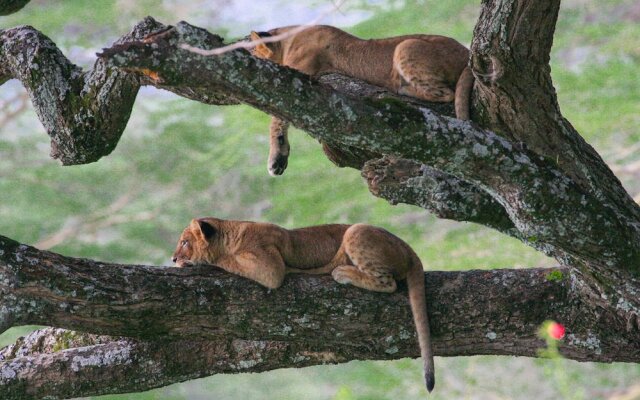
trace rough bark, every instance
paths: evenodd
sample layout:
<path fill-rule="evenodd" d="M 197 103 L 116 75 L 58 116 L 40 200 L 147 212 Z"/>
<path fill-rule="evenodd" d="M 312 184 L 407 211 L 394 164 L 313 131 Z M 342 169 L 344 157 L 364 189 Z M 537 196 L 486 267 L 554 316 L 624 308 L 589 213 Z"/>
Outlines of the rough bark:
<path fill-rule="evenodd" d="M 117 144 L 129 118 L 140 84 L 146 82 L 137 75 L 107 67 L 102 59 L 98 59 L 91 70 L 84 71 L 69 61 L 49 38 L 29 25 L 0 31 L 0 84 L 12 78 L 20 80 L 28 92 L 37 114 L 51 139 L 51 156 L 61 161 L 64 165 L 81 164 L 93 162 L 111 153 Z M 151 33 L 166 27 L 147 17 L 128 34 L 119 39 L 116 44 L 139 40 Z M 176 88 L 175 92 L 185 97 L 212 104 L 237 104 L 233 99 L 217 100 L 215 96 L 199 92 L 197 88 Z M 213 34 L 207 38 L 219 45 L 222 40 Z"/>
<path fill-rule="evenodd" d="M 108 154 L 114 149 L 127 122 L 139 87 L 138 80 L 130 74 L 106 68 L 103 61 L 98 60 L 92 71 L 85 73 L 66 58 L 49 38 L 28 25 L 18 28 L 0 31 L 0 84 L 10 78 L 18 78 L 27 90 L 40 120 L 51 137 L 51 156 L 59 159 L 64 163 L 85 163 L 97 160 L 100 156 Z M 123 40 L 132 40 L 144 36 L 144 32 L 134 31 Z"/>
<path fill-rule="evenodd" d="M 61 256 L 0 238 L 0 325 L 2 329 L 21 324 L 45 324 L 98 334 L 136 338 L 122 339 L 48 330 L 0 351 L 0 398 L 63 397 L 142 390 L 215 373 L 258 371 L 286 367 L 345 362 L 354 359 L 393 359 L 419 356 L 405 286 L 395 294 L 382 295 L 335 283 L 329 276 L 290 275 L 279 290 L 269 291 L 259 285 L 208 266 L 182 269 L 110 264 Z M 640 334 L 620 325 L 595 286 L 577 270 L 557 269 L 506 270 L 426 273 L 426 289 L 436 356 L 454 356 L 479 354 L 535 356 L 544 343 L 535 335 L 541 323 L 551 318 L 568 326 L 567 340 L 560 346 L 563 356 L 582 361 L 640 361 Z"/>
<path fill-rule="evenodd" d="M 452 119 L 450 106 L 436 106 L 389 94 L 365 84 L 334 75 L 317 80 L 236 50 L 210 58 L 184 50 L 183 44 L 209 49 L 222 46 L 222 38 L 184 23 L 169 28 L 147 17 L 128 35 L 103 52 L 91 71 L 84 72 L 69 63 L 50 40 L 29 26 L 0 31 L 0 84 L 13 76 L 23 82 L 52 141 L 52 155 L 66 164 L 91 162 L 107 154 L 116 146 L 140 84 L 151 84 L 208 104 L 247 104 L 289 121 L 329 146 L 328 156 L 338 163 L 362 169 L 372 192 L 392 202 L 415 204 L 446 218 L 475 222 L 499 230 L 557 258 L 564 267 L 559 271 L 527 270 L 427 274 L 427 290 L 437 355 L 506 354 L 535 356 L 540 343 L 535 337 L 536 327 L 547 317 L 561 321 L 570 331 L 562 351 L 567 357 L 580 360 L 638 362 L 640 337 L 640 210 L 597 154 L 561 115 L 547 65 L 560 0 L 548 2 L 485 0 L 474 35 L 470 62 L 476 77 L 472 123 Z M 363 358 L 395 358 L 418 355 L 404 292 L 383 296 L 335 285 L 328 277 L 290 277 L 282 289 L 270 293 L 252 283 L 205 268 L 182 270 L 114 265 L 62 257 L 0 238 L 0 330 L 30 322 L 131 338 L 46 354 L 14 357 L 0 363 L 1 390 L 13 397 L 34 396 L 46 389 L 62 396 L 134 390 L 116 378 L 138 373 L 137 390 L 245 366 L 257 370 Z M 126 351 L 134 362 L 162 361 L 172 373 L 153 379 L 151 370 L 132 371 L 124 356 L 97 369 L 90 363 L 65 376 L 75 361 L 95 356 L 102 360 Z M 168 359 L 166 351 L 182 347 L 220 356 L 221 364 Z M 284 347 L 282 359 L 270 353 L 259 361 L 233 347 L 238 339 L 254 350 Z M 79 384 L 90 375 L 97 383 L 95 387 Z M 371 325 L 381 334 L 372 337 Z M 57 377 L 46 384 L 43 376 Z"/>
<path fill-rule="evenodd" d="M 431 167 L 411 160 L 386 156 L 381 159 L 367 161 L 362 171 L 363 177 L 368 181 L 369 189 L 375 196 L 383 198 L 394 204 L 402 202 L 417 205 L 428 210 L 439 218 L 449 219 L 479 223 L 519 239 L 523 239 L 504 209 L 497 201 L 473 185 Z"/>
<path fill-rule="evenodd" d="M 475 120 L 512 141 L 525 143 L 530 149 L 556 163 L 560 169 L 602 201 L 626 214 L 626 218 L 636 221 L 640 218 L 640 209 L 597 153 L 575 130 L 567 120 L 562 117 L 550 73 L 549 58 L 560 1 L 531 2 L 527 0 L 505 1 L 490 0 L 484 2 L 479 20 L 474 31 L 471 62 L 478 78 L 475 90 Z"/>

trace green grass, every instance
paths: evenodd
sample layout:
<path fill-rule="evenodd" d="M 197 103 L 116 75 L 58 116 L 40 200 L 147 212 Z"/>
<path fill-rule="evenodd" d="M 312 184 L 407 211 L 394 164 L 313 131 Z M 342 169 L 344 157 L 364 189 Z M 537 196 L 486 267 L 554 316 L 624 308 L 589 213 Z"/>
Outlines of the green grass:
<path fill-rule="evenodd" d="M 97 1 L 89 3 L 81 0 L 66 0 L 64 1 L 34 1 L 19 12 L 5 17 L 0 17 L 0 27 L 7 28 L 23 24 L 33 26 L 51 38 L 60 45 L 74 44 L 87 46 L 95 36 L 109 31 L 109 36 L 113 37 L 118 34 L 114 32 L 118 15 L 115 5 L 115 1 Z"/>
<path fill-rule="evenodd" d="M 387 400 L 424 398 L 427 392 L 422 388 L 421 361 L 405 359 L 392 362 L 364 362 L 356 361 L 334 366 L 322 366 L 291 370 L 279 370 L 253 374 L 220 375 L 157 389 L 138 395 L 118 395 L 95 397 L 101 400 L 175 399 L 208 398 L 213 396 L 217 399 L 258 399 L 353 400 Z M 621 388 L 637 379 L 640 374 L 640 366 L 619 363 L 607 365 L 560 360 L 478 356 L 474 357 L 436 358 L 439 374 L 435 392 L 429 395 L 429 399 L 438 400 L 463 398 L 544 399 L 568 398 L 577 399 L 605 399 L 616 388 Z M 450 371 L 455 371 L 455 377 L 451 376 Z"/>
<path fill-rule="evenodd" d="M 640 121 L 640 57 L 636 62 L 630 61 L 614 60 L 588 65 L 578 74 L 557 68 L 553 68 L 553 78 L 558 91 L 560 103 L 563 113 L 586 140 L 595 144 L 606 143 L 609 138 L 613 137 L 617 138 L 624 137 L 634 143 L 640 138 L 638 128 Z"/>
<path fill-rule="evenodd" d="M 24 326 L 14 327 L 9 329 L 0 335 L 0 349 L 6 346 L 14 343 L 19 337 L 24 336 L 36 329 L 41 328 L 38 326 L 28 325 L 30 326 Z"/>
<path fill-rule="evenodd" d="M 418 33 L 439 34 L 452 37 L 469 47 L 472 36 L 472 29 L 479 14 L 478 2 L 467 0 L 453 2 L 409 0 L 405 2 L 406 6 L 390 10 L 376 15 L 370 19 L 347 30 L 363 38 L 384 37 Z"/>
<path fill-rule="evenodd" d="M 80 0 L 34 0 L 18 13 L 0 18 L 0 29 L 9 28 L 20 25 L 29 25 L 33 26 L 51 38 L 64 52 L 73 46 L 88 47 L 106 47 L 109 43 L 130 31 L 134 24 L 151 14 L 159 20 L 175 23 L 175 15 L 167 8 L 162 0 L 139 0 L 135 1 L 103 0 L 92 1 Z"/>

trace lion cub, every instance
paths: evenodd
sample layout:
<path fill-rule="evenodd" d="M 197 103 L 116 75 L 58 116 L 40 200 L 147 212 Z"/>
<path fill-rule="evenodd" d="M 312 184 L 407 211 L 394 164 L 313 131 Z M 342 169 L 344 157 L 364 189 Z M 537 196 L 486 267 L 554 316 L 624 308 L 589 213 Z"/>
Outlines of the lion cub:
<path fill-rule="evenodd" d="M 352 285 L 369 290 L 389 293 L 396 291 L 396 280 L 407 279 L 410 303 L 417 331 L 424 368 L 426 386 L 430 392 L 434 386 L 434 365 L 426 306 L 423 267 L 418 257 L 408 244 L 384 229 L 364 224 L 346 225 L 324 225 L 288 230 L 273 224 L 205 218 L 192 220 L 189 226 L 182 233 L 172 259 L 177 267 L 199 264 L 213 264 L 227 271 L 255 281 L 268 288 L 274 289 L 280 287 L 286 273 L 292 272 L 318 274 L 331 274 L 338 283 Z"/>
<path fill-rule="evenodd" d="M 474 78 L 468 65 L 469 53 L 468 49 L 452 38 L 436 35 L 417 34 L 381 39 L 362 40 L 334 27 L 320 25 L 312 26 L 276 42 L 257 44 L 252 52 L 255 56 L 287 66 L 314 77 L 329 73 L 338 73 L 362 80 L 400 94 L 432 102 L 448 102 L 455 101 L 456 118 L 469 120 L 469 101 Z M 287 133 L 289 124 L 273 117 L 270 128 L 270 147 L 268 170 L 271 175 L 281 175 L 286 168 L 289 151 Z M 275 29 L 265 32 L 251 32 L 250 37 L 254 40 L 280 35 L 299 27 L 290 26 Z"/>

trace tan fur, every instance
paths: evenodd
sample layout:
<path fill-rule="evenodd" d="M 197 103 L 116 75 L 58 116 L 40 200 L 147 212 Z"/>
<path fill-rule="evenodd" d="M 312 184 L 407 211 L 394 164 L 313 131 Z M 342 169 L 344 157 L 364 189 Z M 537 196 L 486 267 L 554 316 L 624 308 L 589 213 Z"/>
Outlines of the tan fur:
<path fill-rule="evenodd" d="M 393 92 L 433 102 L 455 102 L 456 117 L 465 120 L 469 119 L 469 101 L 474 78 L 468 65 L 469 51 L 454 39 L 442 36 L 417 34 L 381 39 L 362 40 L 334 27 L 321 25 L 307 28 L 278 42 L 257 44 L 253 51 L 253 55 L 293 68 L 309 75 L 316 76 L 329 73 L 338 73 L 359 79 L 388 89 Z M 281 175 L 284 171 L 289 150 L 287 138 L 287 125 L 278 120 L 270 125 L 271 145 L 268 167 L 270 175 Z M 264 33 L 251 32 L 251 40 L 283 34 L 297 27 L 292 26 L 275 29 Z"/>
<path fill-rule="evenodd" d="M 346 225 L 324 225 L 290 230 L 271 224 L 242 221 L 223 220 L 214 218 L 193 219 L 189 226 L 183 231 L 173 256 L 173 262 L 179 267 L 197 264 L 210 264 L 218 266 L 230 272 L 255 281 L 271 289 L 278 288 L 282 283 L 286 273 L 331 274 L 336 281 L 342 284 L 350 284 L 368 290 L 390 293 L 396 291 L 396 280 L 407 279 L 410 302 L 425 368 L 426 387 L 431 391 L 434 384 L 434 368 L 426 306 L 423 269 L 420 260 L 408 244 L 384 229 L 364 224 Z"/>

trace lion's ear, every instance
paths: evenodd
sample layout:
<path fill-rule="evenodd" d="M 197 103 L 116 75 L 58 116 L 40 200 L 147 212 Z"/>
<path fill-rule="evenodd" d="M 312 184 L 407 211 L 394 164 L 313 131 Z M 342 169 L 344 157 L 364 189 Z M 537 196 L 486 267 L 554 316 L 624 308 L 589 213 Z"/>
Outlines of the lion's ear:
<path fill-rule="evenodd" d="M 265 43 L 258 43 L 255 47 L 255 52 L 259 57 L 264 58 L 270 58 L 273 54 L 272 49 Z M 250 37 L 252 41 L 256 41 L 260 40 L 264 37 L 268 37 L 272 35 L 265 32 L 259 33 L 251 30 Z"/>
<path fill-rule="evenodd" d="M 215 236 L 216 232 L 216 228 L 204 219 L 194 219 L 191 223 L 192 233 L 199 239 L 208 242 Z"/>
<path fill-rule="evenodd" d="M 251 31 L 250 33 L 250 37 L 252 41 L 255 41 L 261 39 L 260 35 L 256 32 L 255 31 Z"/>

